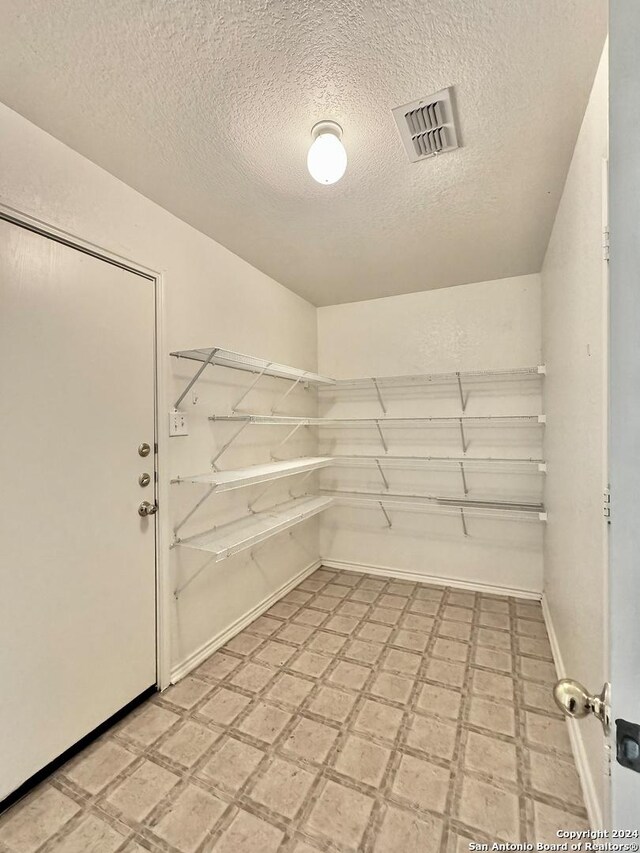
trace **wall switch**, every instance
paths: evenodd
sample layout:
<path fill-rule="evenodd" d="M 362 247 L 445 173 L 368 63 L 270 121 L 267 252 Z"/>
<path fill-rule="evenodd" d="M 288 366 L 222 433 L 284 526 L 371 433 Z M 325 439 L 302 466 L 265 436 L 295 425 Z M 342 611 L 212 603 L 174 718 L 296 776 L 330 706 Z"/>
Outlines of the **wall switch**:
<path fill-rule="evenodd" d="M 174 409 L 169 412 L 169 436 L 184 436 L 189 435 L 187 419 L 187 415 L 183 412 Z"/>

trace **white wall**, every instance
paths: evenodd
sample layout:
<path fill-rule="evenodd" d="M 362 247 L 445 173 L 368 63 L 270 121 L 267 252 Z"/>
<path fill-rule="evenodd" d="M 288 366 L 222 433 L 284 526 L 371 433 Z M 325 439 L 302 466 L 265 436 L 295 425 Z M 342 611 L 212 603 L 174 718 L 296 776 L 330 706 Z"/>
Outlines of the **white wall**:
<path fill-rule="evenodd" d="M 540 282 L 538 274 L 375 300 L 327 307 L 318 309 L 319 371 L 340 378 L 447 371 L 530 367 L 541 363 Z M 343 509 L 326 512 L 321 519 L 321 554 L 328 560 L 382 568 L 479 586 L 539 593 L 542 589 L 542 527 L 540 523 L 470 519 L 468 537 L 464 537 L 460 519 L 425 513 L 396 513 L 391 531 L 377 509 Z M 485 384 L 473 387 L 466 414 L 537 414 L 541 411 L 540 380 Z M 541 457 L 542 428 L 501 430 L 493 428 L 474 433 L 469 456 Z M 538 475 L 469 475 L 470 497 L 541 501 L 543 479 Z M 451 385 L 411 393 L 408 400 L 395 390 L 389 400 L 389 414 L 459 415 L 458 387 Z M 459 455 L 459 434 L 450 429 L 405 430 L 390 439 L 398 443 L 393 452 Z M 455 495 L 461 491 L 457 473 L 429 472 L 425 475 L 393 479 L 392 490 Z M 360 391 L 355 399 L 323 397 L 324 413 L 370 415 L 380 414 L 373 386 L 367 396 Z M 343 452 L 347 440 L 347 452 L 382 453 L 374 430 L 365 435 L 350 431 L 332 445 L 325 444 L 337 436 L 326 434 L 320 450 Z M 375 469 L 358 478 L 353 472 L 325 473 L 321 480 L 330 487 L 382 491 Z"/>
<path fill-rule="evenodd" d="M 591 689 L 599 691 L 605 679 L 605 528 L 602 509 L 602 493 L 606 481 L 604 448 L 606 407 L 605 350 L 605 284 L 602 251 L 602 161 L 607 155 L 607 62 L 606 49 L 599 67 L 562 196 L 542 270 L 542 307 L 543 357 L 547 366 L 544 400 L 548 419 L 546 434 L 547 475 L 545 501 L 548 513 L 544 552 L 545 561 L 544 592 L 566 675 L 581 681 Z M 604 802 L 602 729 L 595 719 L 583 721 L 576 730 L 584 740 L 588 772 L 595 786 L 595 804 L 599 810 Z"/>
<path fill-rule="evenodd" d="M 0 202 L 137 263 L 162 273 L 164 296 L 165 363 L 168 378 L 191 370 L 169 358 L 168 351 L 216 344 L 309 369 L 316 368 L 316 312 L 314 307 L 196 230 L 181 221 L 4 106 L 0 105 Z M 245 555 L 219 565 L 215 570 L 204 572 L 173 607 L 171 664 L 176 668 L 218 634 L 310 563 L 310 556 L 285 535 L 278 547 L 261 553 L 261 571 Z M 199 405 L 192 408 L 193 439 L 170 439 L 172 474 L 206 471 L 212 449 L 219 437 L 208 432 L 205 407 L 217 405 L 216 384 L 222 376 L 221 368 L 213 379 L 207 378 Z M 316 522 L 311 520 L 299 534 L 312 554 L 316 549 Z M 173 562 L 170 589 L 190 570 L 183 556 Z M 165 407 L 174 399 L 175 381 L 167 380 Z M 250 380 L 250 374 L 238 374 L 233 381 L 239 386 Z M 165 413 L 161 410 L 160 429 L 168 428 Z"/>

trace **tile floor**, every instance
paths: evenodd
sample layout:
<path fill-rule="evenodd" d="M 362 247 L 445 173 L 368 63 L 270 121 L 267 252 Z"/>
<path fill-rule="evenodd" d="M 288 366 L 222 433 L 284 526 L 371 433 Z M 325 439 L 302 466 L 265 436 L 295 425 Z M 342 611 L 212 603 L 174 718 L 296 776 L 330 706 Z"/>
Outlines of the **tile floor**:
<path fill-rule="evenodd" d="M 1 853 L 142 853 L 148 851 L 191 853 L 313 853 L 319 851 L 370 851 L 374 853 L 463 853 L 471 841 L 553 841 L 555 830 L 588 827 L 564 721 L 555 710 L 549 691 L 555 677 L 540 604 L 320 569 L 177 685 L 153 698 L 0 818 Z"/>

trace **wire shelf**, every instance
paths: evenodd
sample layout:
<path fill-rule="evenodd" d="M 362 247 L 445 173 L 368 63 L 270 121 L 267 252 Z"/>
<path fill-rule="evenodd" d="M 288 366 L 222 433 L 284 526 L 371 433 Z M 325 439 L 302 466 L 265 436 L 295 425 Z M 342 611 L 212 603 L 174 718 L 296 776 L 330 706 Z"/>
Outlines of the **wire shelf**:
<path fill-rule="evenodd" d="M 223 525 L 203 533 L 181 540 L 179 544 L 194 549 L 207 552 L 213 555 L 213 562 L 219 562 L 270 538 L 316 515 L 329 507 L 334 500 L 328 496 L 309 496 L 299 498 L 265 511 Z"/>
<path fill-rule="evenodd" d="M 543 459 L 531 458 L 506 458 L 484 457 L 446 456 L 361 455 L 334 455 L 332 464 L 341 467 L 368 467 L 374 464 L 380 464 L 392 468 L 406 468 L 412 471 L 415 466 L 426 467 L 438 467 L 444 469 L 459 470 L 460 464 L 471 470 L 480 470 L 489 472 L 500 471 L 507 469 L 511 472 L 546 472 L 546 464 Z"/>
<path fill-rule="evenodd" d="M 446 383 L 455 383 L 459 380 L 470 381 L 490 381 L 494 379 L 534 379 L 542 377 L 546 372 L 546 368 L 543 364 L 531 367 L 504 369 L 446 372 L 422 374 L 377 376 L 334 380 L 331 390 L 335 391 L 354 388 L 367 388 L 376 383 L 381 387 L 387 387 L 395 385 L 412 385 Z"/>
<path fill-rule="evenodd" d="M 328 466 L 333 462 L 332 457 L 303 457 L 299 458 L 249 466 L 241 469 L 221 471 L 212 471 L 207 473 L 174 478 L 173 483 L 185 483 L 204 484 L 215 487 L 216 492 L 221 492 L 309 472 Z"/>
<path fill-rule="evenodd" d="M 545 415 L 491 415 L 427 416 L 413 416 L 349 417 L 326 418 L 322 417 L 304 417 L 252 414 L 234 414 L 230 415 L 209 415 L 209 421 L 221 421 L 242 422 L 261 425 L 282 425 L 319 426 L 364 425 L 416 423 L 468 424 L 490 422 L 501 423 L 507 425 L 514 425 L 518 423 L 532 423 L 543 424 L 547 421 Z"/>
<path fill-rule="evenodd" d="M 212 347 L 208 348 L 196 349 L 172 352 L 171 356 L 234 369 L 290 380 L 299 381 L 316 385 L 333 385 L 335 380 L 315 373 L 222 348 Z"/>

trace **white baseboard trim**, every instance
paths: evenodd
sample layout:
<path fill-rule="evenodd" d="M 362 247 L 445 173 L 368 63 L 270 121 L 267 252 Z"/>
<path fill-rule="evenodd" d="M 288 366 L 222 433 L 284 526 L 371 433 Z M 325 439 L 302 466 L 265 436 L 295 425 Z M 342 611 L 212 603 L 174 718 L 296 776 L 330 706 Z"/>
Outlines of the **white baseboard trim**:
<path fill-rule="evenodd" d="M 307 577 L 321 566 L 321 560 L 317 559 L 275 591 L 260 602 L 234 622 L 209 640 L 171 670 L 171 683 L 174 684 L 183 678 L 210 656 L 214 652 L 225 644 L 233 637 L 261 615 Z"/>
<path fill-rule="evenodd" d="M 441 586 L 449 586 L 460 589 L 489 594 L 537 600 L 541 600 L 541 592 L 516 588 L 495 586 L 453 578 L 445 578 L 438 576 L 434 576 L 394 568 L 364 564 L 351 563 L 344 561 L 323 558 L 321 562 L 324 567 L 375 575 L 395 579 L 426 583 Z"/>
<path fill-rule="evenodd" d="M 604 829 L 602 810 L 597 796 L 593 778 L 584 743 L 580 721 L 571 718 L 567 718 L 570 740 L 574 759 L 580 780 L 584 799 L 590 825 L 593 830 Z M 549 606 L 545 595 L 542 596 L 542 609 L 551 647 L 558 679 L 568 677 L 564 664 Z"/>

